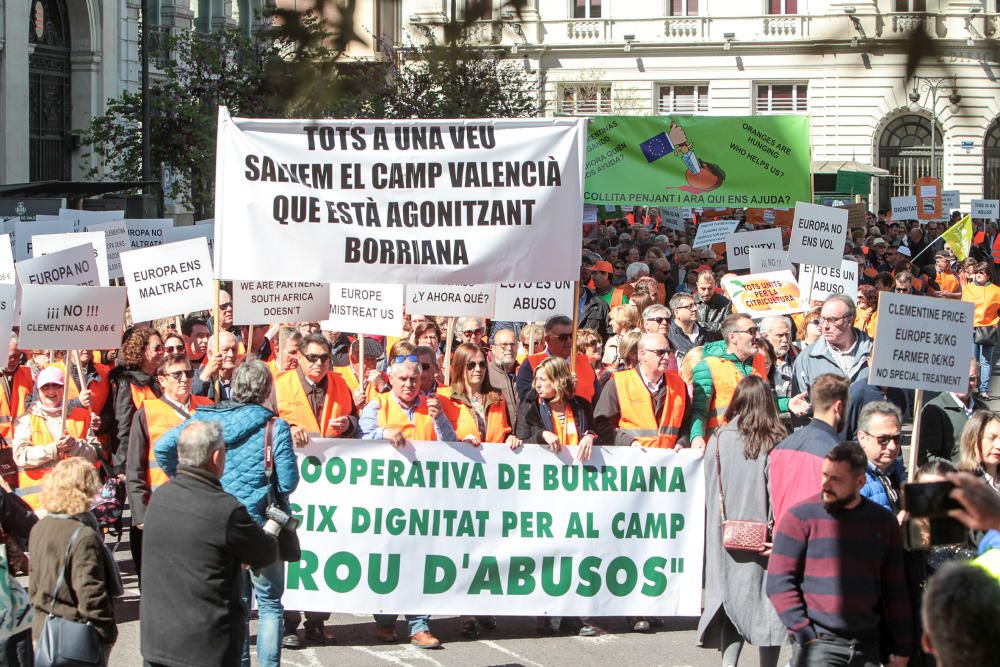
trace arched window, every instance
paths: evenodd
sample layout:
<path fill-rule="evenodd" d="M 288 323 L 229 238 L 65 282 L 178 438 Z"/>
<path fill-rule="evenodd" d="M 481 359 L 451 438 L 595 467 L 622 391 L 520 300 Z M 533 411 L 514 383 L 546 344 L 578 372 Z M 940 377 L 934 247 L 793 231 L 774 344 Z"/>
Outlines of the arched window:
<path fill-rule="evenodd" d="M 984 199 L 1000 199 L 1000 116 L 992 122 L 987 130 L 984 140 L 984 167 L 983 171 L 984 183 Z"/>
<path fill-rule="evenodd" d="M 931 162 L 931 120 L 916 114 L 907 114 L 894 119 L 886 125 L 878 140 L 878 166 L 891 172 L 892 177 L 879 179 L 879 207 L 888 209 L 891 197 L 912 195 L 914 182 L 920 177 L 932 175 Z M 933 172 L 940 178 L 943 174 L 943 135 L 939 124 L 934 137 L 936 168 Z"/>
<path fill-rule="evenodd" d="M 29 27 L 29 42 L 33 48 L 29 57 L 29 170 L 30 180 L 71 180 L 71 154 L 70 35 L 67 8 L 64 0 L 31 0 L 31 15 Z"/>

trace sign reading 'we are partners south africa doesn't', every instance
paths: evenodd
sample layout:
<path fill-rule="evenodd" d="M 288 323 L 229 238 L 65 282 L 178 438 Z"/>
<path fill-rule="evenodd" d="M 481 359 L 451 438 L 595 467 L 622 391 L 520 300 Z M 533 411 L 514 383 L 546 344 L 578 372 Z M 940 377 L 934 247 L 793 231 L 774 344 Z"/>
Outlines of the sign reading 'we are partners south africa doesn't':
<path fill-rule="evenodd" d="M 583 226 L 555 224 L 583 219 L 582 185 L 586 120 L 580 119 L 512 119 L 369 121 L 265 120 L 231 118 L 225 108 L 220 108 L 217 156 L 215 269 L 217 278 L 347 283 L 438 284 L 496 283 L 516 277 L 523 280 L 569 280 L 578 278 Z"/>

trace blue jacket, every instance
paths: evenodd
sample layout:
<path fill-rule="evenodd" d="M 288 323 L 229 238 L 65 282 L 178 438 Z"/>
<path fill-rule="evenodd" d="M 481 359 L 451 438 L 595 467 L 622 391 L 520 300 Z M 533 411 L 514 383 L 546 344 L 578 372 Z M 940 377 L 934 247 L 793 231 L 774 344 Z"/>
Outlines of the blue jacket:
<path fill-rule="evenodd" d="M 225 469 L 221 479 L 223 490 L 237 498 L 246 508 L 252 518 L 259 524 L 264 524 L 264 512 L 268 503 L 268 490 L 266 485 L 264 467 L 264 432 L 268 421 L 275 417 L 274 413 L 260 405 L 225 402 L 217 405 L 201 407 L 188 421 L 215 421 L 221 423 L 227 451 Z M 287 507 L 287 496 L 294 491 L 299 481 L 299 474 L 288 422 L 278 418 L 275 425 L 273 446 L 274 468 L 272 480 L 281 503 Z M 165 473 L 172 478 L 175 474 L 177 465 L 177 439 L 187 421 L 164 434 L 154 445 L 156 460 Z"/>
<path fill-rule="evenodd" d="M 873 464 L 869 461 L 866 471 L 866 479 L 864 487 L 860 490 L 860 495 L 888 510 L 895 515 L 899 509 L 893 507 L 885 488 L 878 478 Z M 886 472 L 896 489 L 900 488 L 906 477 L 905 467 L 901 459 L 897 458 Z"/>

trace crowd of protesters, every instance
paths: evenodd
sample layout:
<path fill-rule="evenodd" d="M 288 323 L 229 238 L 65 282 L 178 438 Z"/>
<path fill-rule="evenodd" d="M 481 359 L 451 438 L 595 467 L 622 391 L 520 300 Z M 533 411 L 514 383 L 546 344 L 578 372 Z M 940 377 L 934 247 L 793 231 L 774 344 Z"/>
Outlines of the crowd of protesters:
<path fill-rule="evenodd" d="M 583 247 L 577 313 L 555 313 L 544 323 L 435 318 L 407 312 L 398 338 L 325 331 L 315 321 L 251 327 L 234 327 L 232 295 L 222 291 L 217 323 L 198 313 L 177 321 L 133 324 L 119 349 L 61 354 L 20 349 L 15 334 L 0 385 L 0 432 L 11 446 L 11 474 L 5 476 L 3 530 L 11 573 L 27 572 L 23 551 L 31 557 L 30 602 L 37 636 L 48 614 L 93 625 L 106 654 L 116 641 L 113 597 L 121 592 L 121 578 L 100 536 L 116 519 L 90 510 L 96 493 L 120 489 L 130 508 L 131 573 L 142 574 L 142 652 L 147 665 L 250 664 L 249 599 L 257 602 L 256 654 L 260 665 L 279 665 L 282 650 L 334 642 L 328 614 L 282 608 L 285 573 L 280 518 L 298 481 L 294 450 L 317 436 L 387 441 L 401 447 L 412 441 L 456 441 L 478 446 L 574 448 L 577 460 L 588 461 L 595 446 L 692 449 L 705 456 L 706 506 L 705 595 L 697 642 L 720 651 L 723 665 L 735 665 L 745 644 L 758 647 L 760 664 L 776 666 L 782 646 L 791 642 L 793 665 L 904 664 L 995 665 L 989 640 L 1000 627 L 997 557 L 989 549 L 1000 544 L 1000 414 L 991 411 L 989 390 L 1000 310 L 1000 288 L 992 283 L 1000 248 L 996 228 L 986 225 L 962 262 L 938 236 L 946 227 L 892 221 L 873 213 L 845 242 L 845 258 L 859 262 L 858 299 L 834 295 L 795 315 L 755 319 L 737 312 L 719 285 L 729 270 L 721 249 L 691 248 L 692 231 L 666 230 L 656 209 L 636 209 L 599 227 Z M 884 290 L 973 302 L 976 329 L 967 390 L 928 396 L 921 409 L 918 481 L 951 480 L 964 510 L 955 512 L 968 527 L 959 541 L 922 550 L 903 549 L 913 525 L 903 507 L 903 426 L 915 417 L 913 392 L 869 384 L 868 370 L 878 329 L 878 294 Z M 754 551 L 730 549 L 723 535 L 727 520 L 765 524 L 768 538 Z M 538 633 L 605 634 L 607 620 L 539 618 Z M 31 626 L 8 626 L 3 648 L 9 664 L 30 664 Z M 426 614 L 406 615 L 406 639 L 419 648 L 441 647 Z M 396 615 L 377 614 L 373 632 L 380 642 L 400 641 Z M 497 618 L 461 617 L 460 634 L 472 639 L 497 627 Z M 659 618 L 625 618 L 629 630 L 648 633 Z"/>

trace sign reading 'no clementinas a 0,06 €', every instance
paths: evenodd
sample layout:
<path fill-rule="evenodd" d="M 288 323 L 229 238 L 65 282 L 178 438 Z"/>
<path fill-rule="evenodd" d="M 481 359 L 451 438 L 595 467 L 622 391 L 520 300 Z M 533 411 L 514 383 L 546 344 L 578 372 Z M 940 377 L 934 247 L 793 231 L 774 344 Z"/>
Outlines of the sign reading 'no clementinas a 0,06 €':
<path fill-rule="evenodd" d="M 220 109 L 217 151 L 215 270 L 218 278 L 355 283 L 430 284 L 494 283 L 509 280 L 571 280 L 579 277 L 585 121 L 581 119 L 509 119 L 372 121 L 266 120 L 231 118 L 225 108 Z"/>

